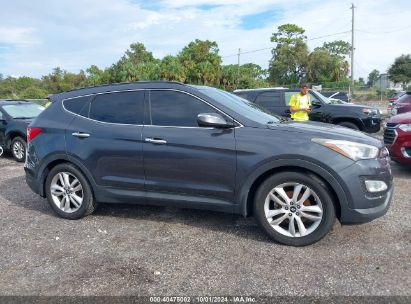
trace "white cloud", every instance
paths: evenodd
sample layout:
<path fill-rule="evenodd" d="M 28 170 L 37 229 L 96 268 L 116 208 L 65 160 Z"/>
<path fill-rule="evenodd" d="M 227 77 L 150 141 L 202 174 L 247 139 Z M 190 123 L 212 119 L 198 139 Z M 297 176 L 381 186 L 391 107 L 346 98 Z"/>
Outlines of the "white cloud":
<path fill-rule="evenodd" d="M 350 30 L 351 22 L 350 3 L 333 0 L 324 3 L 317 0 L 294 1 L 282 0 L 263 0 L 259 1 L 239 0 L 210 0 L 206 1 L 184 0 L 165 0 L 149 4 L 159 8 L 149 10 L 142 8 L 137 1 L 125 0 L 116 0 L 56 1 L 52 0 L 34 1 L 14 0 L 16 1 L 3 3 L 0 13 L 0 47 L 4 44 L 13 46 L 12 50 L 0 48 L 0 72 L 7 75 L 27 75 L 39 77 L 50 72 L 52 68 L 57 66 L 75 72 L 94 64 L 104 68 L 118 60 L 131 43 L 138 41 L 144 43 L 147 49 L 160 58 L 168 54 L 175 54 L 191 41 L 195 39 L 207 39 L 217 41 L 222 56 L 236 54 L 239 47 L 244 51 L 254 50 L 272 46 L 270 36 L 277 26 L 286 23 L 295 23 L 305 28 L 308 38 L 316 37 Z M 411 12 L 411 4 L 407 1 L 380 1 L 362 0 L 356 2 L 356 28 L 367 32 L 380 32 L 380 34 L 373 34 L 357 31 L 356 36 L 355 75 L 365 77 L 374 67 L 384 72 L 395 58 L 403 53 L 410 53 L 411 41 L 405 38 L 411 33 L 411 22 L 408 18 Z M 241 28 L 241 17 L 273 10 L 279 12 L 274 19 L 262 28 L 247 30 Z M 253 62 L 266 67 L 271 56 L 270 50 L 241 55 L 241 62 Z M 338 39 L 350 41 L 350 33 L 321 39 L 308 41 L 311 49 L 327 41 Z M 237 63 L 237 56 L 223 58 L 224 63 Z M 197 5 L 205 5 L 208 9 L 200 9 Z"/>

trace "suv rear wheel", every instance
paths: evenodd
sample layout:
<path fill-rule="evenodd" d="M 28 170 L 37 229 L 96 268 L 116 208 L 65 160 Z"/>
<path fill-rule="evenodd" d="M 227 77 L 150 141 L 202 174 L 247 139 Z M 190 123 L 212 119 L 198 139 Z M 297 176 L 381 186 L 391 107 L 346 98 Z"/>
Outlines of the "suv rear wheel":
<path fill-rule="evenodd" d="M 254 214 L 261 227 L 274 240 L 283 244 L 297 246 L 303 246 L 311 244 L 318 241 L 326 235 L 332 227 L 335 221 L 335 209 L 330 195 L 325 184 L 320 179 L 295 172 L 283 172 L 272 176 L 262 183 L 256 194 L 254 205 Z"/>
<path fill-rule="evenodd" d="M 48 201 L 55 212 L 60 216 L 67 219 L 79 219 L 94 212 L 96 208 L 96 203 L 93 197 L 90 185 L 84 175 L 74 166 L 70 164 L 60 164 L 53 168 L 49 173 L 46 180 L 46 193 Z"/>
<path fill-rule="evenodd" d="M 13 157 L 16 161 L 21 162 L 25 161 L 26 151 L 26 142 L 23 138 L 19 137 L 16 137 L 12 140 L 11 149 Z"/>

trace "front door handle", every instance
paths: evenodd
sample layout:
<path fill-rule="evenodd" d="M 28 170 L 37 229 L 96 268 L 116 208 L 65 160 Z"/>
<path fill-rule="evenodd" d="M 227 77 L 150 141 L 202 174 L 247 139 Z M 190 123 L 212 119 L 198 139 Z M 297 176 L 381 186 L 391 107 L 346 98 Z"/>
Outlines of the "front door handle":
<path fill-rule="evenodd" d="M 90 137 L 90 134 L 81 132 L 75 132 L 71 134 L 73 135 L 71 136 L 74 136 L 80 138 L 86 138 Z"/>
<path fill-rule="evenodd" d="M 156 144 L 160 144 L 162 145 L 167 144 L 167 141 L 162 139 L 156 138 L 145 138 L 145 142 Z"/>

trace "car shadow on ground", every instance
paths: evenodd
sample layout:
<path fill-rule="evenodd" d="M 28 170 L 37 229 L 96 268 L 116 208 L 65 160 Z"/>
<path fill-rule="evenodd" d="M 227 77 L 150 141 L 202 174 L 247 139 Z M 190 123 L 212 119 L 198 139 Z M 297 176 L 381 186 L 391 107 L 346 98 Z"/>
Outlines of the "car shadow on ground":
<path fill-rule="evenodd" d="M 97 218 L 103 217 L 112 218 L 120 218 L 159 222 L 171 224 L 179 224 L 191 226 L 202 229 L 206 229 L 218 232 L 233 234 L 244 238 L 267 242 L 272 242 L 263 232 L 252 217 L 245 218 L 239 215 L 203 210 L 178 208 L 166 206 L 160 206 L 133 204 L 117 204 L 99 203 L 97 210 L 90 216 Z M 58 217 L 51 208 L 47 200 L 33 193 L 26 184 L 23 176 L 12 178 L 6 180 L 0 184 L 0 199 L 3 198 L 13 205 L 49 216 Z"/>

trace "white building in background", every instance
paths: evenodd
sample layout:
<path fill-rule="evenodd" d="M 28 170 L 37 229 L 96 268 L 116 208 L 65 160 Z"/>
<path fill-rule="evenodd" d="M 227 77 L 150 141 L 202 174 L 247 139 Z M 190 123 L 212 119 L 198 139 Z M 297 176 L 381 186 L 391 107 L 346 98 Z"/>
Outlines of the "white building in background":
<path fill-rule="evenodd" d="M 382 73 L 374 84 L 380 90 L 384 91 L 388 89 L 388 90 L 392 90 L 401 91 L 403 90 L 402 84 L 400 83 L 394 84 L 394 82 L 390 81 L 387 73 Z M 410 87 L 411 83 L 409 83 L 406 85 Z"/>

